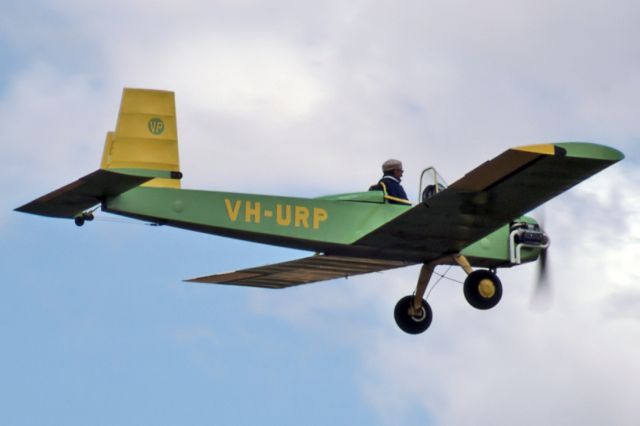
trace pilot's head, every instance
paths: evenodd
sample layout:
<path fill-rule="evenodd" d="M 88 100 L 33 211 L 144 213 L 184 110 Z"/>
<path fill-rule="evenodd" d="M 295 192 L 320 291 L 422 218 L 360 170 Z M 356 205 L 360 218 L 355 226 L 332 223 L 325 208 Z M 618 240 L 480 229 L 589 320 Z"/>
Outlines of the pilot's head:
<path fill-rule="evenodd" d="M 382 164 L 382 170 L 384 175 L 391 175 L 400 180 L 403 174 L 403 167 L 402 162 L 396 159 L 389 159 Z"/>

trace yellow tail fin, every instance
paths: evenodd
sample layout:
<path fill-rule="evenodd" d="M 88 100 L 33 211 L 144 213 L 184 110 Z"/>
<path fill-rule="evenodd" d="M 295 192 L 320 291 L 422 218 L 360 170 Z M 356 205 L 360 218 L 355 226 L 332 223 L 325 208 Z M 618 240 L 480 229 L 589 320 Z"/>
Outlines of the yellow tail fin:
<path fill-rule="evenodd" d="M 101 169 L 119 169 L 123 171 L 152 171 L 169 172 L 173 178 L 155 178 L 144 185 L 148 186 L 180 188 L 180 171 L 178 149 L 176 117 L 174 93 L 166 91 L 124 88 L 123 94 L 115 132 L 108 132 L 106 139 L 101 165 Z"/>

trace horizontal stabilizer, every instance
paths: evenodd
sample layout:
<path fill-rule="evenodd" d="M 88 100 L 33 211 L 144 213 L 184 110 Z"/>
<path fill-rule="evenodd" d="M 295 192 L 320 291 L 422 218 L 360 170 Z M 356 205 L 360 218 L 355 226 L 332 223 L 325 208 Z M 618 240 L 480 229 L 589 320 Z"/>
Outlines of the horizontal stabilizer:
<path fill-rule="evenodd" d="M 328 255 L 314 255 L 314 256 L 286 262 L 241 270 L 233 272 L 214 275 L 186 280 L 190 282 L 246 286 L 268 288 L 283 288 L 320 281 L 347 277 L 366 273 L 375 272 L 411 265 L 412 263 L 401 261 L 348 257 Z"/>
<path fill-rule="evenodd" d="M 140 176 L 118 173 L 100 169 L 69 184 L 16 209 L 16 211 L 52 217 L 65 218 L 72 218 L 86 210 L 100 203 L 104 198 L 121 194 L 152 179 L 152 176 Z"/>

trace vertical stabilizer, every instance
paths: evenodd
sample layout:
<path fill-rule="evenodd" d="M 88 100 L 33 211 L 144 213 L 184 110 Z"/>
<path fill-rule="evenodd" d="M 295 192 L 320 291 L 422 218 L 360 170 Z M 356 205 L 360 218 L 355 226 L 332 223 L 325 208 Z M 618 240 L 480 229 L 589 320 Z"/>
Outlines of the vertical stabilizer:
<path fill-rule="evenodd" d="M 100 168 L 103 169 L 107 169 L 111 168 L 111 154 L 114 136 L 114 132 L 107 132 L 101 163 Z"/>
<path fill-rule="evenodd" d="M 180 174 L 174 93 L 166 91 L 124 88 L 123 95 L 115 131 L 107 134 L 101 165 L 101 169 L 111 169 L 136 174 L 140 173 L 159 172 L 156 176 L 168 176 L 154 179 L 144 185 L 151 186 L 180 188 Z"/>

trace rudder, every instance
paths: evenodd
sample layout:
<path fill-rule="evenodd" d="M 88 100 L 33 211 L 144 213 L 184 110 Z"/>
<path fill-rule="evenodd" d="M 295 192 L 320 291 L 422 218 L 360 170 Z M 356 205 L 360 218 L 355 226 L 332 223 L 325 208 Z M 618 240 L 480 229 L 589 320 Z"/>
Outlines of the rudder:
<path fill-rule="evenodd" d="M 167 91 L 124 88 L 115 132 L 108 132 L 100 168 L 127 173 L 137 173 L 160 172 L 159 176 L 166 176 L 153 179 L 144 185 L 149 186 L 179 188 L 181 176 L 179 162 L 175 101 L 174 93 Z"/>

